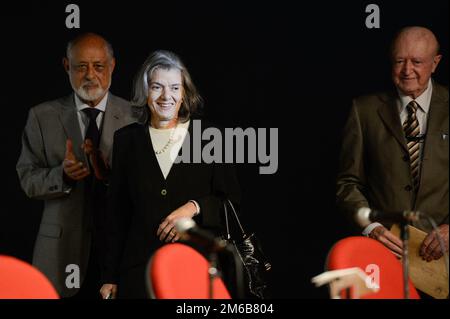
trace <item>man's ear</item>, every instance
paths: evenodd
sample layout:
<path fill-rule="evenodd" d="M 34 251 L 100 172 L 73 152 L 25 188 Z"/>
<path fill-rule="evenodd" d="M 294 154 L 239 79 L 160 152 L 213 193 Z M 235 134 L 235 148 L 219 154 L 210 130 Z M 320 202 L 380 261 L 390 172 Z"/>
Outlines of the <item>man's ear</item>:
<path fill-rule="evenodd" d="M 441 61 L 442 55 L 436 55 L 433 59 L 432 73 L 434 73 L 440 61 Z"/>
<path fill-rule="evenodd" d="M 67 57 L 64 57 L 62 61 L 63 65 L 64 68 L 66 72 L 69 72 L 70 68 L 69 59 L 68 61 Z"/>

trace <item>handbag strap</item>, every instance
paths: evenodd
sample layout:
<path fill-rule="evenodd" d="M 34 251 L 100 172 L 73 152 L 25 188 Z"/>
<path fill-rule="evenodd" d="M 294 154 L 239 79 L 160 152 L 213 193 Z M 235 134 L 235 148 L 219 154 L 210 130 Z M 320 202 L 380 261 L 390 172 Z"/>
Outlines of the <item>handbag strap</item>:
<path fill-rule="evenodd" d="M 226 228 L 227 236 L 227 240 L 231 239 L 231 235 L 229 227 L 228 213 L 227 204 L 228 203 L 231 208 L 232 211 L 235 219 L 238 224 L 239 227 L 244 238 L 245 236 L 246 238 L 246 234 L 239 219 L 235 209 L 232 203 L 229 199 L 227 199 L 223 201 L 223 202 L 225 217 Z"/>

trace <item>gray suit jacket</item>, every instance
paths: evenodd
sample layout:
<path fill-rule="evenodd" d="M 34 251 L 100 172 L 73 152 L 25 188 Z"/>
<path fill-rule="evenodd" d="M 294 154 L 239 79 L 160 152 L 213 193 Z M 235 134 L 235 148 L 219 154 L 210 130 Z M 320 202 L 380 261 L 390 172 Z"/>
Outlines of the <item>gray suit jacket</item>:
<path fill-rule="evenodd" d="M 23 133 L 21 153 L 16 167 L 21 185 L 26 194 L 31 198 L 44 200 L 44 209 L 33 255 L 33 264 L 39 268 L 51 281 L 61 296 L 66 297 L 74 295 L 78 289 L 74 288 L 69 289 L 66 285 L 67 276 L 75 273 L 66 266 L 73 264 L 78 266 L 80 270 L 80 285 L 83 281 L 88 262 L 93 227 L 92 218 L 88 215 L 89 211 L 85 205 L 85 181 L 80 181 L 70 188 L 63 182 L 63 169 L 62 164 L 65 154 L 66 139 L 72 139 L 75 156 L 88 167 L 88 160 L 81 148 L 82 138 L 73 94 L 67 97 L 43 103 L 30 109 L 26 126 Z M 99 148 L 111 163 L 113 136 L 115 131 L 124 126 L 134 122 L 131 105 L 126 101 L 109 93 L 103 121 Z"/>
<path fill-rule="evenodd" d="M 344 132 L 337 186 L 337 206 L 349 215 L 352 220 L 357 209 L 362 206 L 388 211 L 419 210 L 432 216 L 438 224 L 443 223 L 448 223 L 449 206 L 449 142 L 448 138 L 449 120 L 448 89 L 434 83 L 421 166 L 420 186 L 416 197 L 412 188 L 412 178 L 409 161 L 409 156 L 403 131 L 396 105 L 397 94 L 391 93 L 365 96 L 354 100 L 353 106 L 347 123 Z M 425 222 L 423 226 L 419 224 L 414 225 L 427 231 L 431 228 Z"/>

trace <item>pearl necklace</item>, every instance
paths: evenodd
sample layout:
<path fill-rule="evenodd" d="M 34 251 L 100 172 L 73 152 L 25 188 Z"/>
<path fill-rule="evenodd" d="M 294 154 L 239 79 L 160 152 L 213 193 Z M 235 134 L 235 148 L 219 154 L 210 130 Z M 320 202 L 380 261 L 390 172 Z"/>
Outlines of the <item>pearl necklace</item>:
<path fill-rule="evenodd" d="M 165 145 L 159 150 L 155 150 L 155 154 L 159 155 L 165 152 L 174 141 L 173 137 L 177 127 L 177 124 L 172 130 L 169 139 Z"/>

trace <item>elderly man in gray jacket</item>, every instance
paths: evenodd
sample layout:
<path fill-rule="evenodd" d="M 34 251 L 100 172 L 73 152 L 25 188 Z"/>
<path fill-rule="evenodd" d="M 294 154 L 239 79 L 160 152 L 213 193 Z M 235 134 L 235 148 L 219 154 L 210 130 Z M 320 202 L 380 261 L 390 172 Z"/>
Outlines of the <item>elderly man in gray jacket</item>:
<path fill-rule="evenodd" d="M 62 297 L 80 296 L 92 298 L 99 297 L 99 267 L 102 250 L 102 236 L 108 172 L 111 165 L 113 135 L 116 130 L 134 121 L 131 105 L 126 101 L 109 93 L 111 76 L 115 66 L 115 61 L 111 45 L 99 35 L 89 33 L 81 35 L 69 42 L 63 64 L 69 78 L 74 93 L 66 97 L 40 104 L 30 109 L 27 122 L 23 133 L 21 154 L 16 167 L 22 188 L 30 198 L 44 200 L 45 206 L 33 254 L 33 264 L 49 278 Z"/>

